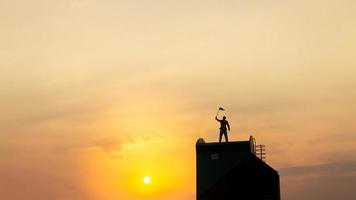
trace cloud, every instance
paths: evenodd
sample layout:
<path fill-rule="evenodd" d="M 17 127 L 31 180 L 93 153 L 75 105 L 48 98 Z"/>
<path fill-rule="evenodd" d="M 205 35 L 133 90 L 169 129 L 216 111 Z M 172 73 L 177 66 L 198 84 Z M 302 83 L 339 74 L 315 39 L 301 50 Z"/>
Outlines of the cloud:
<path fill-rule="evenodd" d="M 156 137 L 144 134 L 139 134 L 136 136 L 129 136 L 125 138 L 114 137 L 106 138 L 101 139 L 96 141 L 93 145 L 88 145 L 91 147 L 97 147 L 99 148 L 107 154 L 109 155 L 110 159 L 121 159 L 125 158 L 125 154 L 123 153 L 123 149 L 124 145 L 128 143 L 133 144 L 142 141 L 149 141 L 154 140 L 159 138 L 157 137 Z"/>
<path fill-rule="evenodd" d="M 89 194 L 83 185 L 81 178 L 85 172 L 82 168 L 82 156 L 76 150 L 65 148 L 58 149 L 58 147 L 66 146 L 59 141 L 53 140 L 49 137 L 45 136 L 41 138 L 35 138 L 33 139 L 29 136 L 24 138 L 13 140 L 1 141 L 2 148 L 0 152 L 1 156 L 0 163 L 0 199 L 51 199 L 55 200 L 64 199 L 72 200 L 77 199 L 90 199 Z"/>
<path fill-rule="evenodd" d="M 281 185 L 282 197 L 283 199 L 294 200 L 300 199 L 309 200 L 321 199 L 326 200 L 337 200 L 335 199 L 352 200 L 356 195 L 356 191 L 352 188 L 356 187 L 356 160 L 349 160 L 347 161 L 333 162 L 317 165 L 311 165 L 294 167 L 284 168 L 279 170 L 281 177 Z"/>
<path fill-rule="evenodd" d="M 124 159 L 125 157 L 123 153 L 121 152 L 114 152 L 116 153 L 111 153 L 110 158 L 111 159 Z"/>
<path fill-rule="evenodd" d="M 95 142 L 94 146 L 96 146 L 100 148 L 105 152 L 110 153 L 117 150 L 121 149 L 122 145 L 124 142 L 125 141 L 118 139 L 120 138 L 104 138 L 106 139 L 97 140 L 99 141 Z"/>
<path fill-rule="evenodd" d="M 285 168 L 280 169 L 279 171 L 282 176 L 298 176 L 302 175 L 323 174 L 338 174 L 342 173 L 343 174 L 356 172 L 356 161 L 351 160 L 353 161 L 349 161 L 333 162 L 324 164 L 316 165 L 312 165 L 300 166 Z"/>
<path fill-rule="evenodd" d="M 356 193 L 354 189 L 356 186 L 356 176 L 350 175 L 340 175 L 330 176 L 324 175 L 326 176 L 319 176 L 315 177 L 313 176 L 302 179 L 290 179 L 282 180 L 281 189 L 282 187 L 282 198 L 289 200 L 297 200 L 301 199 L 306 200 L 315 200 L 319 199 L 326 200 L 336 200 L 340 199 L 347 200 L 354 200 Z"/>

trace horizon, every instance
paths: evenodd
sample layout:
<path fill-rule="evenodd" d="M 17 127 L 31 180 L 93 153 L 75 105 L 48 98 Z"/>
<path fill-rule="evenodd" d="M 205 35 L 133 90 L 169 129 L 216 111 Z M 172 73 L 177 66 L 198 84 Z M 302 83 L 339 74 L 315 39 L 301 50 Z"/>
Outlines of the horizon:
<path fill-rule="evenodd" d="M 111 200 L 115 199 L 134 200 L 195 200 L 195 143 L 199 137 L 209 142 L 218 141 L 219 125 L 214 118 L 220 106 L 224 108 L 231 127 L 228 138 L 232 141 L 247 140 L 252 135 L 267 148 L 267 163 L 280 173 L 282 200 L 353 200 L 356 194 L 356 159 L 354 155 L 356 148 L 356 77 L 356 23 L 356 1 L 346 0 L 299 0 L 275 1 L 211 0 L 182 1 L 164 0 L 98 1 L 94 0 L 34 1 L 4 0 L 0 2 L 0 83 L 0 199 L 13 200 L 36 200 L 40 199 L 63 200 Z"/>

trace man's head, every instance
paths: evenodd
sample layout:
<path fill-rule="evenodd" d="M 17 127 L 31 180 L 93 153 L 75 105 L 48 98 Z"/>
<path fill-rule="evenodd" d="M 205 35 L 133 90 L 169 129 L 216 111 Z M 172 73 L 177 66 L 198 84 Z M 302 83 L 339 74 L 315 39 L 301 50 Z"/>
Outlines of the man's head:
<path fill-rule="evenodd" d="M 223 120 L 226 120 L 226 116 L 223 116 Z"/>

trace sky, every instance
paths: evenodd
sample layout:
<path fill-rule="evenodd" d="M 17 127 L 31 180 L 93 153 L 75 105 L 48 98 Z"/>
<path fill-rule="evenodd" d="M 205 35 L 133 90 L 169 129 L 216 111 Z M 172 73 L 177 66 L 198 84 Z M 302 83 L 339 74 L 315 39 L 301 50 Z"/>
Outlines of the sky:
<path fill-rule="evenodd" d="M 247 140 L 252 134 L 259 143 L 267 146 L 267 163 L 279 171 L 281 182 L 281 195 L 284 200 L 352 200 L 356 195 L 356 159 L 354 155 L 356 148 L 356 55 L 356 2 L 352 0 L 166 0 L 64 0 L 60 1 L 42 0 L 23 1 L 17 0 L 0 0 L 0 199 L 15 200 L 36 200 L 41 199 L 64 200 L 164 200 L 195 200 L 195 142 L 199 137 L 211 142 L 218 140 L 218 124 L 214 119 L 218 107 L 223 106 L 231 126 L 230 140 Z M 151 184 L 145 184 L 142 179 L 151 176 Z"/>

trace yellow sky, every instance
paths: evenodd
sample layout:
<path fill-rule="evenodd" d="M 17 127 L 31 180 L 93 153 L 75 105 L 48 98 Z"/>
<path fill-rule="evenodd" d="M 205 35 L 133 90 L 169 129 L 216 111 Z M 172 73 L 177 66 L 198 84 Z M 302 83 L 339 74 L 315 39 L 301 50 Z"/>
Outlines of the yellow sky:
<path fill-rule="evenodd" d="M 356 36 L 356 2 L 351 0 L 259 0 L 204 0 L 188 1 L 158 0 L 102 1 L 92 0 L 34 1 L 0 0 L 0 199 L 106 200 L 120 199 L 131 200 L 195 199 L 195 140 L 202 136 L 208 141 L 216 141 L 218 125 L 213 118 L 219 106 L 225 106 L 232 129 L 230 138 L 234 140 L 248 139 L 248 135 L 254 135 L 259 143 L 267 144 L 268 162 L 281 173 L 282 195 L 285 200 L 310 199 L 352 199 L 356 194 L 352 189 L 356 187 L 356 162 L 354 155 L 356 148 L 356 91 Z M 151 184 L 142 183 L 145 176 L 151 176 Z"/>

